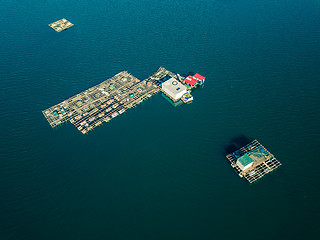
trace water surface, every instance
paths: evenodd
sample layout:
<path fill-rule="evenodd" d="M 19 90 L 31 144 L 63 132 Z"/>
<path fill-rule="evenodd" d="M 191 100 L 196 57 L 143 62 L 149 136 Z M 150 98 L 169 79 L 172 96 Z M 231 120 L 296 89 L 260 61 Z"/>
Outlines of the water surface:
<path fill-rule="evenodd" d="M 157 1 L 75 1 L 6 1 L 1 2 L 0 97 L 2 101 L 0 112 L 0 239 L 53 239 L 249 239 L 314 239 L 317 233 L 319 210 L 319 165 L 318 149 L 320 133 L 319 116 L 320 4 L 318 0 L 271 0 L 251 1 L 220 0 L 186 1 L 167 0 Z M 151 75 L 160 65 L 176 73 L 197 72 L 207 77 L 205 88 L 194 92 L 194 103 L 174 108 L 159 94 L 130 111 L 84 136 L 70 122 L 52 130 L 41 111 L 108 78 L 125 69 L 141 80 Z M 242 135 L 257 139 L 264 145 L 282 162 L 283 167 L 251 186 L 236 175 L 224 157 L 226 148 L 234 138 Z M 58 34 L 47 25 L 64 17 L 76 26 Z"/>

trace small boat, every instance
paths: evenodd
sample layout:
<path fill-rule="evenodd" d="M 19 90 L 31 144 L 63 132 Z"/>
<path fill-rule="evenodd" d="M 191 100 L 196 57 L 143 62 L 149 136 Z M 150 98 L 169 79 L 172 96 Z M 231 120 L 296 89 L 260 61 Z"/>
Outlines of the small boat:
<path fill-rule="evenodd" d="M 193 96 L 189 93 L 191 92 L 188 92 L 182 96 L 181 100 L 185 103 L 187 103 L 193 101 Z"/>

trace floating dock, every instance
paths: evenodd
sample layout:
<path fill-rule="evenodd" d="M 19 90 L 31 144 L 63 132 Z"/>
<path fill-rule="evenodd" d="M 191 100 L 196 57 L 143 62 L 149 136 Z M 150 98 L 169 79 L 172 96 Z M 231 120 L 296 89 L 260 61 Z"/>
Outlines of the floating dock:
<path fill-rule="evenodd" d="M 167 76 L 177 79 L 177 75 L 169 71 L 162 67 L 160 67 L 157 72 L 150 76 L 145 80 L 141 81 L 126 71 L 121 72 L 99 84 L 88 89 L 66 100 L 43 111 L 43 114 L 49 123 L 53 128 L 65 122 L 69 121 L 80 131 L 85 134 L 92 130 L 104 122 L 108 122 L 112 119 L 120 115 L 129 109 L 134 107 L 155 94 L 161 91 L 161 87 L 157 84 L 159 80 Z"/>
<path fill-rule="evenodd" d="M 50 24 L 48 25 L 57 32 L 60 32 L 65 30 L 75 25 L 73 24 L 64 18 L 62 19 L 61 19 L 57 21 Z"/>
<path fill-rule="evenodd" d="M 231 165 L 239 175 L 240 177 L 244 177 L 250 184 L 258 180 L 267 174 L 273 171 L 278 168 L 281 164 L 265 147 L 256 140 L 254 140 L 248 144 L 232 153 L 227 155 L 226 157 L 229 161 Z"/>

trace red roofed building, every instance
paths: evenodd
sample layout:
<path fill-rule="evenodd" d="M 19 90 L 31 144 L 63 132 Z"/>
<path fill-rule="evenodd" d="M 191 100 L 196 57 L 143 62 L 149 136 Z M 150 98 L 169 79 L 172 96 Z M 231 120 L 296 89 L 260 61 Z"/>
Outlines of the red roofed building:
<path fill-rule="evenodd" d="M 185 83 L 189 85 L 189 86 L 193 86 L 197 83 L 197 79 L 193 78 L 195 77 L 189 76 L 186 78 L 185 79 Z"/>
<path fill-rule="evenodd" d="M 206 78 L 200 75 L 201 74 L 196 73 L 193 77 L 198 80 L 201 84 L 204 83 L 205 79 Z"/>

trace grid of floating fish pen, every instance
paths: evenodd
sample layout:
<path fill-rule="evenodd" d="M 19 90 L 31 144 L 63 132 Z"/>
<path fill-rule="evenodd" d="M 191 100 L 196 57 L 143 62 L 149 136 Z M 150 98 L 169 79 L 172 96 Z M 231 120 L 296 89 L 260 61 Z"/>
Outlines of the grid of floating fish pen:
<path fill-rule="evenodd" d="M 123 76 L 127 76 L 129 74 L 126 72 L 121 72 L 109 79 L 74 96 L 73 96 L 66 100 L 47 109 L 42 112 L 46 118 L 51 126 L 55 127 L 67 121 L 72 119 L 73 115 L 77 113 L 81 113 L 83 108 L 83 112 L 91 106 L 95 105 L 97 101 L 102 100 L 105 95 L 101 95 L 95 90 L 98 90 L 100 85 L 106 84 L 106 86 L 111 86 L 113 81 Z"/>
<path fill-rule="evenodd" d="M 252 142 L 230 154 L 229 153 L 226 157 L 229 161 L 240 177 L 244 177 L 250 183 L 252 183 L 278 168 L 281 164 L 265 147 L 256 140 L 252 141 Z M 243 171 L 240 168 L 237 164 L 237 160 L 247 153 L 253 161 L 253 165 L 249 168 Z"/>
<path fill-rule="evenodd" d="M 49 28 L 50 27 L 56 31 L 56 32 L 60 32 L 65 30 L 75 25 L 73 24 L 64 18 L 62 19 L 61 19 L 55 22 L 49 24 Z"/>
<path fill-rule="evenodd" d="M 69 121 L 80 131 L 85 134 L 105 122 L 107 122 L 123 113 L 127 110 L 134 107 L 138 104 L 160 91 L 160 88 L 147 79 L 142 81 L 136 78 L 124 70 L 111 78 L 72 97 L 43 111 L 44 115 L 51 126 L 55 127 L 67 121 Z M 163 67 L 161 71 L 167 71 Z"/>

